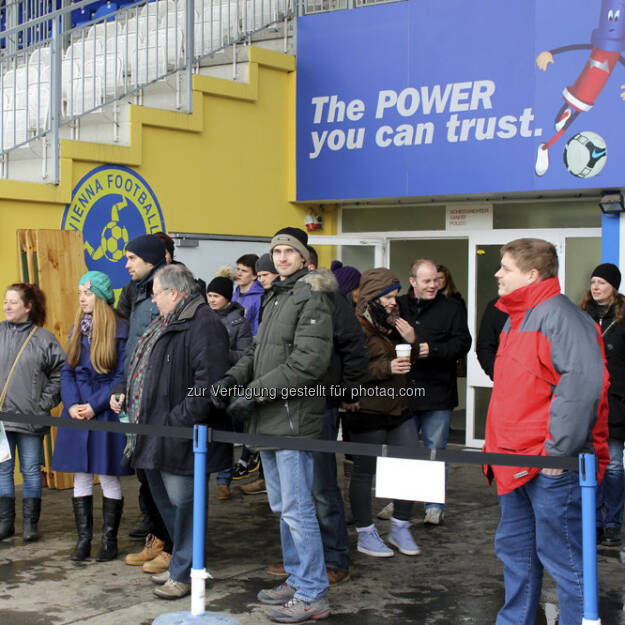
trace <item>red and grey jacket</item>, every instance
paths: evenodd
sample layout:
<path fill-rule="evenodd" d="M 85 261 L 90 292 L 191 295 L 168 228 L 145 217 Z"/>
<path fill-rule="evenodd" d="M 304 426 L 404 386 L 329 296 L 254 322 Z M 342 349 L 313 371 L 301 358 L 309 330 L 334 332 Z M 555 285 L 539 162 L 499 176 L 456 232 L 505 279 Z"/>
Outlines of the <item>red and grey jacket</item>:
<path fill-rule="evenodd" d="M 488 412 L 484 452 L 530 455 L 570 456 L 585 452 L 597 454 L 600 480 L 609 460 L 607 441 L 608 392 L 609 380 L 600 330 L 597 325 L 565 296 L 561 294 L 558 278 L 552 278 L 517 289 L 499 299 L 496 305 L 510 316 L 502 331 L 494 367 L 494 385 Z M 491 466 L 499 494 L 505 494 L 532 480 L 541 469 L 523 467 Z"/>

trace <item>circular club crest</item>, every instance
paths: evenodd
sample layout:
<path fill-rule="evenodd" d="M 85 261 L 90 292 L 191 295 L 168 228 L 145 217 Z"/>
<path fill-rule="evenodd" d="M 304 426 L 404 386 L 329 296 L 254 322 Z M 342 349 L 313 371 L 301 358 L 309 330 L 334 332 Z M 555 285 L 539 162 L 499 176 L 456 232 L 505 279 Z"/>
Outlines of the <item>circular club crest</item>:
<path fill-rule="evenodd" d="M 132 170 L 121 166 L 105 165 L 92 170 L 81 179 L 74 189 L 71 202 L 67 205 L 62 222 L 62 229 L 81 231 L 83 235 L 85 262 L 88 269 L 100 271 L 110 276 L 114 289 L 120 289 L 130 280 L 129 275 L 125 267 L 125 248 L 128 242 L 137 236 L 165 231 L 164 221 L 157 198 L 145 180 Z"/>

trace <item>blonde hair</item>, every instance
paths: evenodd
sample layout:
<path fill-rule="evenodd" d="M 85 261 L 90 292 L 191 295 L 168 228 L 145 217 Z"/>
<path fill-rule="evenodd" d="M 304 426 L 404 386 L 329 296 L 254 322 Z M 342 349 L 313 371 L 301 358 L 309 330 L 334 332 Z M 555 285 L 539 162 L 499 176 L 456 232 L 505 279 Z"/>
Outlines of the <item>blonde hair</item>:
<path fill-rule="evenodd" d="M 97 373 L 105 374 L 111 372 L 117 365 L 116 335 L 117 331 L 117 316 L 112 307 L 96 295 L 94 305 L 90 357 L 91 364 Z M 75 317 L 73 332 L 68 340 L 67 357 L 68 364 L 74 369 L 80 360 L 82 334 L 80 328 L 84 313 L 79 307 Z"/>
<path fill-rule="evenodd" d="M 534 269 L 538 271 L 542 281 L 551 278 L 558 276 L 558 258 L 556 249 L 554 245 L 544 240 L 535 238 L 521 238 L 508 243 L 501 248 L 501 256 L 507 253 L 510 254 L 521 271 L 526 273 Z"/>

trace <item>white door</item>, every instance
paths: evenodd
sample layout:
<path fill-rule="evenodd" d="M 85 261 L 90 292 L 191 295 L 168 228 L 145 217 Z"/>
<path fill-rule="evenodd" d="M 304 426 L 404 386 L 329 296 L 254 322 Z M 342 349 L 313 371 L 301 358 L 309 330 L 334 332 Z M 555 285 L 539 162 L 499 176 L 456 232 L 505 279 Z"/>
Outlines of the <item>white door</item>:
<path fill-rule="evenodd" d="M 567 263 L 566 252 L 572 241 L 588 240 L 588 247 L 594 246 L 593 251 L 600 245 L 601 230 L 599 228 L 572 229 L 519 230 L 499 230 L 471 233 L 469 237 L 468 256 L 468 280 L 469 288 L 467 305 L 469 329 L 473 338 L 472 346 L 467 358 L 466 436 L 466 446 L 480 447 L 483 443 L 486 414 L 490 397 L 492 382 L 482 369 L 478 361 L 475 348 L 480 323 L 486 304 L 497 296 L 497 289 L 494 274 L 500 266 L 500 246 L 515 239 L 529 236 L 544 239 L 554 244 L 557 250 L 559 259 L 559 280 L 563 290 L 567 283 L 565 274 L 567 265 L 577 270 L 576 262 Z M 588 276 L 599 259 L 590 253 L 586 261 Z"/>
<path fill-rule="evenodd" d="M 471 349 L 467 357 L 466 438 L 466 445 L 471 446 L 481 446 L 483 442 L 486 413 L 493 383 L 480 366 L 475 349 L 480 322 L 487 303 L 497 297 L 497 287 L 494 275 L 500 265 L 500 249 L 505 243 L 528 235 L 527 231 L 500 230 L 470 234 L 468 259 L 469 289 L 467 306 L 469 330 L 473 339 Z M 531 231 L 531 236 L 549 241 L 555 245 L 560 260 L 559 271 L 559 281 L 564 285 L 564 238 L 557 230 Z"/>

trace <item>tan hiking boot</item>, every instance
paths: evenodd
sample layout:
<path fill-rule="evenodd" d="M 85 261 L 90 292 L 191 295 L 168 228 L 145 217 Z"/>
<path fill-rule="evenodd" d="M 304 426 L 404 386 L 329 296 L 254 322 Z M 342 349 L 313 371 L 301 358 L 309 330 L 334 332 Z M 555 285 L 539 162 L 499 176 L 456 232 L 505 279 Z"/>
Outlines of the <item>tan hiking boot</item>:
<path fill-rule="evenodd" d="M 125 559 L 125 564 L 133 566 L 140 566 L 155 558 L 163 551 L 164 545 L 164 541 L 162 541 L 152 534 L 147 534 L 145 545 L 141 552 L 133 554 L 128 554 Z"/>
<path fill-rule="evenodd" d="M 144 563 L 142 569 L 144 573 L 155 574 L 162 573 L 168 570 L 170 563 L 171 559 L 171 555 L 163 551 L 157 555 L 157 557 L 151 560 Z"/>

